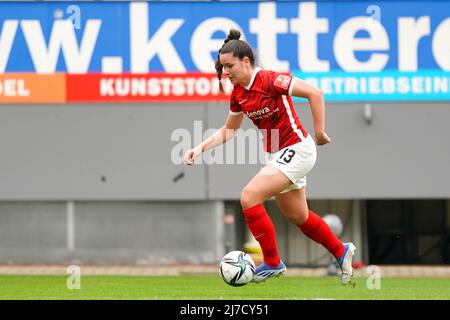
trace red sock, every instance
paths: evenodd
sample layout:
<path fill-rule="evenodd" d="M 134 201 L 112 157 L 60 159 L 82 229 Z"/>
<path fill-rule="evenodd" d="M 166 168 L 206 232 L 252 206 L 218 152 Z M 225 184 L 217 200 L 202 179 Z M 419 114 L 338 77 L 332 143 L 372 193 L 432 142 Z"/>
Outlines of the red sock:
<path fill-rule="evenodd" d="M 337 259 L 341 257 L 344 252 L 344 247 L 342 243 L 334 234 L 326 222 L 319 216 L 310 210 L 308 218 L 305 223 L 299 226 L 299 227 L 303 233 L 316 242 L 322 245 Z"/>
<path fill-rule="evenodd" d="M 265 209 L 261 203 L 250 208 L 244 209 L 243 211 L 247 225 L 255 238 L 259 243 L 263 252 L 264 260 L 269 266 L 278 266 L 280 259 L 278 255 L 275 230 L 272 222 Z"/>

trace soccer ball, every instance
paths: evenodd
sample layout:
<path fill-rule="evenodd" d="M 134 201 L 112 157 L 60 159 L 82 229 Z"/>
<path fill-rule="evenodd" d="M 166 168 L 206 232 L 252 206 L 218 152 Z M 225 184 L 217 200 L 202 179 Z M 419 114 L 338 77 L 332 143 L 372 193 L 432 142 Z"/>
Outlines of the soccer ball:
<path fill-rule="evenodd" d="M 221 261 L 219 266 L 222 278 L 226 283 L 230 285 L 235 287 L 242 286 L 248 283 L 252 280 L 255 270 L 255 263 L 250 255 L 242 251 L 231 251 L 225 255 Z"/>

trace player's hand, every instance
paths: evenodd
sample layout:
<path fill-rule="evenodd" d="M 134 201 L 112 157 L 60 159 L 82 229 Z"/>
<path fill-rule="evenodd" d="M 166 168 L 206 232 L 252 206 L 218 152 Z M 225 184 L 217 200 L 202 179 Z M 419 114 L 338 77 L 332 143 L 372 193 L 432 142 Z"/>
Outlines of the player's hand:
<path fill-rule="evenodd" d="M 196 147 L 196 148 L 191 149 L 186 152 L 184 158 L 184 163 L 188 165 L 192 165 L 194 164 L 194 160 L 202 153 L 202 151 L 200 147 Z"/>
<path fill-rule="evenodd" d="M 315 133 L 315 140 L 317 145 L 323 145 L 331 142 L 331 140 L 328 135 L 324 132 L 317 132 L 319 133 Z"/>

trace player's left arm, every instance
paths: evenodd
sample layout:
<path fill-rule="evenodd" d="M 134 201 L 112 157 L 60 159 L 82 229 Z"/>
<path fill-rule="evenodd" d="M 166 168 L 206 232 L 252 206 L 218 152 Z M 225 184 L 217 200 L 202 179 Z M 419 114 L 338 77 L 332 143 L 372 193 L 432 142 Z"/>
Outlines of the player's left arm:
<path fill-rule="evenodd" d="M 314 136 L 317 144 L 322 145 L 331 142 L 331 140 L 328 136 L 325 131 L 325 103 L 323 93 L 322 91 L 303 80 L 298 78 L 293 78 L 291 86 L 289 90 L 292 96 L 300 97 L 308 99 L 312 114 L 314 125 Z"/>

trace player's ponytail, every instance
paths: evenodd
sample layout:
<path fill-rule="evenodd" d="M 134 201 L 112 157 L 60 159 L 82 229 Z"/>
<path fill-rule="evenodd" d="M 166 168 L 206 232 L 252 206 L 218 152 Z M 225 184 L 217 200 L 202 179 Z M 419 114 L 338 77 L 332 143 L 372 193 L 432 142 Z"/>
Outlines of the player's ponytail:
<path fill-rule="evenodd" d="M 221 49 L 219 49 L 217 58 L 215 62 L 216 75 L 219 80 L 219 87 L 221 92 L 224 92 L 223 86 L 221 82 L 223 70 L 223 66 L 220 62 L 220 54 L 228 53 L 232 53 L 236 58 L 236 56 L 241 60 L 246 56 L 250 59 L 250 63 L 253 65 L 255 60 L 253 51 L 249 45 L 244 41 L 240 40 L 241 34 L 240 30 L 234 29 L 230 29 L 229 33 L 222 46 Z"/>

